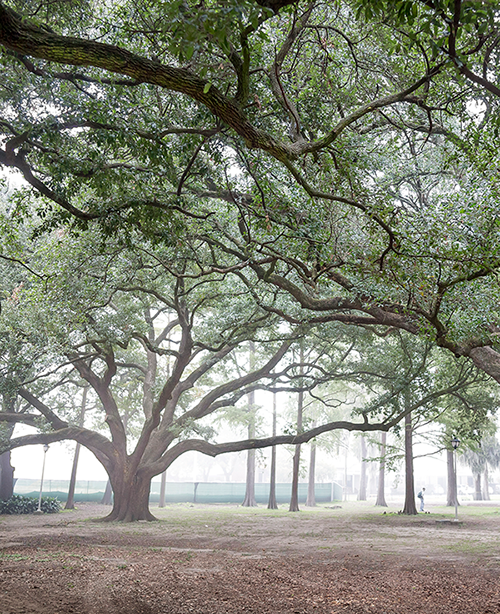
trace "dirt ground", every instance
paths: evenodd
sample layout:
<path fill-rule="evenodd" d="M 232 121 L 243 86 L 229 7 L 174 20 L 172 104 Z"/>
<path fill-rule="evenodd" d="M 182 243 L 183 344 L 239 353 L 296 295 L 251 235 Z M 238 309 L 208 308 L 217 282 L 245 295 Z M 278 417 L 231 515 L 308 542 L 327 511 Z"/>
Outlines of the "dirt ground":
<path fill-rule="evenodd" d="M 95 521 L 107 511 L 100 505 L 81 504 L 78 510 L 43 516 L 0 516 L 0 614 L 104 613 L 108 614 L 325 613 L 374 613 L 477 614 L 500 613 L 500 508 L 494 506 L 477 508 L 461 506 L 461 524 L 438 522 L 451 512 L 445 508 L 415 517 L 406 517 L 365 504 L 347 503 L 338 508 L 328 506 L 291 514 L 284 509 L 276 511 L 224 506 L 176 505 L 154 511 L 160 520 L 154 523 L 110 524 Z"/>

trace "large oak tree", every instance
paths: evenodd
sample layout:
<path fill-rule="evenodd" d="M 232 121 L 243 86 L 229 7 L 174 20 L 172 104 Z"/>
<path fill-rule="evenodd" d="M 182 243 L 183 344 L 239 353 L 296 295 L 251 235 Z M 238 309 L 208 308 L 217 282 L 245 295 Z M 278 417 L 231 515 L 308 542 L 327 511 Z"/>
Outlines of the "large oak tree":
<path fill-rule="evenodd" d="M 1 450 L 70 439 L 88 448 L 106 469 L 114 492 L 114 506 L 107 519 L 129 521 L 153 518 L 148 505 L 151 478 L 164 472 L 180 456 L 190 450 L 213 455 L 286 443 L 299 444 L 333 429 L 372 431 L 391 428 L 405 414 L 389 404 L 357 411 L 352 421 L 324 419 L 318 427 L 271 437 L 232 441 L 214 429 L 214 418 L 257 390 L 309 392 L 334 378 L 352 377 L 365 367 L 358 354 L 346 361 L 356 343 L 356 330 L 343 332 L 331 324 L 320 333 L 309 327 L 283 325 L 277 317 L 256 305 L 246 284 L 233 274 L 205 272 L 189 258 L 190 250 L 183 246 L 146 246 L 143 240 L 125 244 L 87 232 L 74 236 L 65 232 L 52 232 L 32 242 L 31 273 L 25 267 L 23 289 L 5 301 L 0 323 L 0 392 L 13 402 L 3 404 L 0 422 L 7 425 L 22 424 L 36 428 L 31 434 L 21 434 L 1 442 Z M 82 426 L 79 413 L 81 391 L 92 399 L 92 419 Z M 296 361 L 292 349 L 300 341 L 313 347 L 304 362 Z M 249 344 L 256 347 L 253 360 L 247 365 Z M 19 365 L 18 355 L 32 358 L 30 364 Z"/>
<path fill-rule="evenodd" d="M 495 276 L 499 265 L 497 152 L 498 112 L 498 17 L 495 3 L 398 0 L 394 2 L 201 2 L 141 0 L 107 3 L 89 0 L 0 2 L 0 39 L 3 67 L 0 165 L 18 170 L 32 190 L 12 201 L 11 218 L 32 214 L 26 203 L 34 196 L 47 231 L 63 223 L 79 230 L 96 227 L 106 235 L 132 241 L 136 233 L 165 246 L 188 238 L 192 258 L 205 273 L 233 272 L 262 312 L 283 318 L 292 326 L 335 321 L 371 327 L 399 328 L 428 338 L 457 355 L 470 357 L 478 367 L 500 382 L 500 355 L 496 348 L 498 291 Z M 104 391 L 114 370 L 111 358 L 93 382 Z M 167 386 L 161 401 L 167 403 L 173 390 Z M 202 256 L 193 245 L 208 245 Z"/>

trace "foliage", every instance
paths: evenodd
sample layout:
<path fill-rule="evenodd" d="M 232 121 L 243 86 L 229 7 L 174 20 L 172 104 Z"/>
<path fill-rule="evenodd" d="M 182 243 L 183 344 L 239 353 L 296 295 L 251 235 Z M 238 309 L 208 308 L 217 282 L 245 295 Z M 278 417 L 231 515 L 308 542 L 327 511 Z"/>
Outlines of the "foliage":
<path fill-rule="evenodd" d="M 19 170 L 38 195 L 35 199 L 24 188 L 14 202 L 11 219 L 33 214 L 27 202 L 33 200 L 46 230 L 65 222 L 74 229 L 98 226 L 103 237 L 116 236 L 131 244 L 133 231 L 170 246 L 186 244 L 204 268 L 238 270 L 252 286 L 257 278 L 274 285 L 275 295 L 267 306 L 297 320 L 314 319 L 302 306 L 333 320 L 396 326 L 430 338 L 459 355 L 475 355 L 480 345 L 497 343 L 494 335 L 499 289 L 491 280 L 499 261 L 497 161 L 498 91 L 494 85 L 498 47 L 495 3 L 388 1 L 321 3 L 214 2 L 199 4 L 175 0 L 116 3 L 12 3 L 32 25 L 29 35 L 8 10 L 3 13 L 19 36 L 13 43 L 3 31 L 4 44 L 16 52 L 3 54 L 7 85 L 2 89 L 3 137 L 8 146 L 1 162 Z M 81 37 L 80 57 L 74 59 L 66 35 Z M 296 305 L 280 304 L 283 292 L 294 295 Z M 257 293 L 254 297 L 266 304 L 269 295 Z M 50 31 L 53 47 L 44 43 Z"/>
<path fill-rule="evenodd" d="M 14 495 L 6 501 L 0 501 L 0 514 L 12 515 L 13 514 L 32 514 L 36 512 L 38 508 L 38 499 L 31 497 L 25 497 L 21 495 Z M 42 497 L 40 506 L 43 513 L 56 513 L 60 511 L 61 505 L 57 498 L 49 497 Z"/>

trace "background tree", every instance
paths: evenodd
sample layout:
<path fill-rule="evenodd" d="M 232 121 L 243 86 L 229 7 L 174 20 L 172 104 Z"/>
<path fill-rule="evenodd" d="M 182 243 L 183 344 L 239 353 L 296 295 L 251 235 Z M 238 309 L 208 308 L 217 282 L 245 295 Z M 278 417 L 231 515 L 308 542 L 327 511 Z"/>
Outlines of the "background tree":
<path fill-rule="evenodd" d="M 248 507 L 254 507 L 257 505 L 255 497 L 255 449 L 249 449 L 247 452 L 246 489 L 244 500 L 241 506 Z M 252 390 L 248 395 L 247 419 L 248 423 L 248 440 L 254 439 L 256 435 L 256 416 L 255 391 Z M 249 344 L 249 372 L 253 371 L 255 367 L 255 344 L 251 341 Z"/>
<path fill-rule="evenodd" d="M 385 496 L 385 466 L 386 462 L 385 457 L 386 451 L 387 435 L 384 431 L 381 435 L 380 446 L 380 456 L 378 472 L 377 494 L 375 506 L 380 506 L 387 507 Z"/>
<path fill-rule="evenodd" d="M 296 443 L 293 458 L 291 494 L 289 509 L 290 512 L 295 512 L 300 511 L 299 506 L 298 494 L 300 467 L 300 463 L 301 445 Z M 301 388 L 303 384 L 302 377 L 303 373 L 304 351 L 303 346 L 301 342 L 299 353 L 299 391 L 297 395 L 297 405 L 296 424 L 297 434 L 301 433 L 303 428 L 304 391 Z"/>
<path fill-rule="evenodd" d="M 481 476 L 485 468 L 486 460 L 482 452 L 479 443 L 475 450 L 469 449 L 462 451 L 461 458 L 472 471 L 474 478 L 474 490 L 473 499 L 477 501 L 483 500 L 481 481 Z"/>
<path fill-rule="evenodd" d="M 276 494 L 276 446 L 272 446 L 271 449 L 270 478 L 270 486 L 268 502 L 268 509 L 278 509 Z M 276 400 L 277 393 L 273 391 L 272 414 L 272 437 L 276 436 L 277 432 L 276 428 L 277 424 L 277 411 Z"/>
<path fill-rule="evenodd" d="M 66 503 L 64 509 L 74 509 L 74 497 L 76 484 L 76 480 L 81 444 L 77 441 L 75 449 L 69 485 L 68 488 L 68 493 Z M 85 414 L 87 407 L 87 398 L 88 388 L 84 386 L 82 394 L 81 410 L 78 422 L 78 427 L 83 428 Z"/>
<path fill-rule="evenodd" d="M 366 441 L 363 435 L 360 437 L 361 449 L 361 460 L 360 483 L 359 490 L 357 499 L 361 501 L 367 501 L 367 464 L 366 466 L 367 450 Z"/>
<path fill-rule="evenodd" d="M 316 507 L 315 490 L 315 481 L 316 459 L 316 453 L 317 447 L 316 442 L 314 439 L 310 444 L 309 468 L 308 473 L 308 486 L 306 502 L 306 507 Z M 317 425 L 314 421 L 313 428 Z"/>
<path fill-rule="evenodd" d="M 494 471 L 500 466 L 500 446 L 495 435 L 484 436 L 481 442 L 481 447 L 486 459 L 483 483 L 483 500 L 490 500 L 489 485 L 489 473 L 488 469 L 491 467 Z"/>

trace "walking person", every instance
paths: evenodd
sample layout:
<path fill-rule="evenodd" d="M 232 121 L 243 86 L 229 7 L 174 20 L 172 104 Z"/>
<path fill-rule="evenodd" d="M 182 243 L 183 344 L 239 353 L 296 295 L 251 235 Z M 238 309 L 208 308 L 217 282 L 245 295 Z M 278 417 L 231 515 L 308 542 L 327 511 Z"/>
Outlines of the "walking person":
<path fill-rule="evenodd" d="M 424 499 L 425 487 L 423 487 L 421 491 L 417 494 L 417 496 L 420 500 L 420 512 L 424 512 Z"/>

